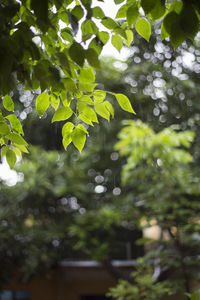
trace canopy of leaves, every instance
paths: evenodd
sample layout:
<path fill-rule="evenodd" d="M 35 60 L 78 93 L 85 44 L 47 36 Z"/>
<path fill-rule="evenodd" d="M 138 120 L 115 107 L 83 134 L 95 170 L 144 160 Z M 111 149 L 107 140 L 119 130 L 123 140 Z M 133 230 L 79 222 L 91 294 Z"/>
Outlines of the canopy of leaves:
<path fill-rule="evenodd" d="M 25 141 L 21 137 L 22 133 L 15 123 L 10 124 L 6 118 L 7 113 L 3 111 L 15 111 L 15 104 L 10 96 L 19 83 L 23 84 L 26 90 L 40 90 L 41 94 L 35 93 L 37 113 L 41 116 L 52 107 L 55 111 L 52 122 L 71 120 L 74 124 L 74 128 L 66 126 L 62 138 L 65 149 L 71 142 L 81 152 L 85 143 L 87 132 L 82 126 L 77 127 L 79 122 L 92 126 L 98 122 L 97 115 L 109 120 L 113 115 L 113 106 L 104 98 L 96 97 L 96 93 L 102 93 L 95 89 L 95 76 L 93 68 L 100 68 L 99 56 L 104 46 L 110 38 L 113 45 L 119 52 L 124 44 L 130 45 L 133 39 L 133 30 L 148 41 L 151 35 L 151 23 L 161 19 L 161 39 L 169 38 L 175 49 L 186 39 L 194 40 L 199 28 L 199 2 L 195 0 L 191 4 L 186 1 L 177 1 L 173 2 L 160 0 L 152 1 L 147 0 L 139 1 L 115 1 L 116 6 L 120 4 L 116 17 L 113 19 L 105 15 L 97 1 L 97 6 L 90 0 L 75 1 L 71 0 L 47 0 L 41 1 L 35 0 L 27 1 L 3 0 L 0 5 L 1 32 L 0 49 L 0 94 L 4 108 L 1 115 L 0 123 L 1 147 L 4 147 L 3 153 L 7 158 L 9 165 L 13 167 L 17 155 L 21 156 L 21 152 L 27 152 Z M 116 98 L 122 108 L 133 113 L 132 105 L 127 98 L 118 95 Z M 76 41 L 78 32 L 81 37 L 81 42 Z M 99 24 L 103 25 L 106 30 L 101 30 Z"/>

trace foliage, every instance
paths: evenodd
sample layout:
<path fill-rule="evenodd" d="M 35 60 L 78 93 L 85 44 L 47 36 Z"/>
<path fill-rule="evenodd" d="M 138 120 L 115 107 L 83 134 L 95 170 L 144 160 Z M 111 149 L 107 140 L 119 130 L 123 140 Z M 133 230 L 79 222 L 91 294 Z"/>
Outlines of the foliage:
<path fill-rule="evenodd" d="M 174 48 L 181 44 L 187 38 L 194 40 L 199 28 L 199 2 L 195 0 L 191 4 L 186 1 L 177 1 L 173 4 L 169 1 L 158 0 L 154 1 L 145 0 L 141 1 L 115 1 L 115 5 L 122 4 L 118 11 L 115 19 L 106 16 L 99 6 L 94 7 L 91 0 L 74 1 L 70 0 L 46 0 L 42 1 L 34 0 L 29 1 L 23 0 L 19 3 L 13 0 L 3 0 L 0 7 L 1 27 L 1 34 L 0 89 L 3 107 L 0 122 L 1 145 L 4 149 L 2 156 L 5 156 L 11 168 L 15 165 L 16 155 L 21 156 L 21 152 L 27 152 L 27 144 L 22 137 L 23 133 L 17 121 L 11 123 L 4 110 L 11 112 L 15 109 L 15 103 L 10 96 L 19 83 L 24 85 L 25 89 L 32 90 L 36 100 L 36 108 L 39 116 L 43 115 L 51 106 L 55 111 L 52 122 L 65 121 L 71 117 L 72 122 L 67 122 L 63 134 L 63 144 L 65 149 L 72 142 L 78 150 L 82 151 L 88 131 L 82 126 L 82 122 L 91 126 L 98 122 L 97 115 L 109 120 L 114 114 L 112 105 L 105 99 L 107 92 L 96 89 L 95 76 L 93 68 L 100 68 L 99 56 L 103 47 L 108 42 L 110 35 L 112 44 L 119 52 L 124 44 L 130 45 L 133 39 L 133 30 L 139 33 L 144 39 L 149 40 L 151 33 L 151 23 L 162 18 L 161 25 L 161 39 L 169 37 Z M 134 113 L 131 104 L 126 96 L 119 94 L 114 94 L 122 109 Z M 77 33 L 81 33 L 81 42 L 77 41 Z M 105 27 L 105 31 L 100 30 L 99 23 Z M 33 91 L 40 89 L 41 95 Z M 12 118 L 16 114 L 11 114 Z"/>
<path fill-rule="evenodd" d="M 132 256 L 136 257 L 142 253 L 142 247 L 133 245 L 134 241 L 142 236 L 132 221 L 132 212 L 126 210 L 127 200 L 122 205 L 122 195 L 114 193 L 117 188 L 120 192 L 117 175 L 120 165 L 110 159 L 110 155 L 114 150 L 107 150 L 107 156 L 97 150 L 95 140 L 92 145 L 88 145 L 87 151 L 83 151 L 82 155 L 78 156 L 72 151 L 65 152 L 51 151 L 46 151 L 40 148 L 31 147 L 31 152 L 16 168 L 19 175 L 23 176 L 23 180 L 12 187 L 1 184 L 0 205 L 1 209 L 0 222 L 0 235 L 2 242 L 0 246 L 1 266 L 0 278 L 1 282 L 9 279 L 16 270 L 20 271 L 23 279 L 28 279 L 31 275 L 42 273 L 56 265 L 63 260 L 86 259 L 94 259 L 99 261 L 126 258 L 126 242 L 132 245 Z M 104 162 L 98 160 L 97 153 L 104 156 Z M 121 239 L 117 240 L 120 234 Z M 101 142 L 98 147 L 102 146 Z"/>
<path fill-rule="evenodd" d="M 133 278 L 133 283 L 124 280 L 120 280 L 117 286 L 113 288 L 111 288 L 109 294 L 108 292 L 108 296 L 112 296 L 114 299 L 123 300 L 140 300 L 147 299 L 152 300 L 156 299 L 161 299 L 162 296 L 170 292 L 169 288 L 166 287 L 166 283 L 160 282 L 156 282 L 156 280 L 153 276 L 153 266 L 149 265 L 142 265 L 142 260 L 140 260 L 140 265 L 136 266 L 136 271 L 135 271 L 131 274 L 132 280 Z"/>
<path fill-rule="evenodd" d="M 200 292 L 199 289 L 195 291 L 191 296 L 191 300 L 198 300 L 200 296 Z"/>
<path fill-rule="evenodd" d="M 198 217 L 200 209 L 198 200 L 200 191 L 199 188 L 199 178 L 198 174 L 191 164 L 193 159 L 190 153 L 186 149 L 190 147 L 194 137 L 193 131 L 177 131 L 178 127 L 167 128 L 157 133 L 140 121 L 134 122 L 129 120 L 119 134 L 119 141 L 116 146 L 122 155 L 128 158 L 123 170 L 122 176 L 124 184 L 130 187 L 130 191 L 133 196 L 133 205 L 135 209 L 135 215 L 140 219 L 141 225 L 144 229 L 153 227 L 160 235 L 156 238 L 144 238 L 137 243 L 145 243 L 147 249 L 147 253 L 144 257 L 144 265 L 153 261 L 158 272 L 156 278 L 157 282 L 165 282 L 170 292 L 174 294 L 189 294 L 192 289 L 191 285 L 199 279 L 199 221 Z M 117 292 L 119 287 L 112 290 L 113 297 Z M 149 299 L 148 293 L 144 298 Z M 115 299 L 120 299 L 119 294 Z M 142 181 L 142 185 L 137 183 Z"/>

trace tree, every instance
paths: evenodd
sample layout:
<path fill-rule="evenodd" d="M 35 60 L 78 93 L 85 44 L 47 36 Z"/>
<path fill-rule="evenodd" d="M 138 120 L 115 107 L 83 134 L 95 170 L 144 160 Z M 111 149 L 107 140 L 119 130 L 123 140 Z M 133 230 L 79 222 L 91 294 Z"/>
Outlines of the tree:
<path fill-rule="evenodd" d="M 189 280 L 185 279 L 185 286 L 182 285 L 184 281 L 180 272 L 181 255 L 171 245 L 173 238 L 163 244 L 158 241 L 152 243 L 145 239 L 143 241 L 149 251 L 144 261 L 139 263 L 139 270 L 134 273 L 133 284 L 123 280 L 111 292 L 113 297 L 117 299 L 150 299 L 158 299 L 158 293 L 175 293 L 173 286 L 177 281 L 171 278 L 173 268 L 169 271 L 174 262 L 169 260 L 174 254 L 178 256 L 176 268 L 176 279 L 181 281 L 176 285 L 182 287 L 179 293 L 184 293 L 188 288 L 192 290 L 191 282 L 192 277 L 196 283 L 199 269 L 198 260 L 195 251 L 199 246 L 194 245 L 198 243 L 199 229 L 197 218 L 194 224 L 189 224 L 188 218 L 200 215 L 194 208 L 198 208 L 198 199 L 199 157 L 198 153 L 199 143 L 198 117 L 199 113 L 198 80 L 199 74 L 199 62 L 198 58 L 199 52 L 198 44 L 184 43 L 174 54 L 168 42 L 162 42 L 157 34 L 153 34 L 150 44 L 145 43 L 140 37 L 135 37 L 133 49 L 134 53 L 124 65 L 124 73 L 113 71 L 116 61 L 108 68 L 103 68 L 103 81 L 105 88 L 119 92 L 123 90 L 132 102 L 137 113 L 136 117 L 151 125 L 156 132 L 161 135 L 162 129 L 166 131 L 166 127 L 172 125 L 181 133 L 187 129 L 195 132 L 195 139 L 190 150 L 194 161 L 185 172 L 181 181 L 187 181 L 183 185 L 183 190 L 186 189 L 195 194 L 183 195 L 176 184 L 176 177 L 167 164 L 162 165 L 170 180 L 174 182 L 175 186 L 168 185 L 165 189 L 161 187 L 165 182 L 156 166 L 151 163 L 151 155 L 163 154 L 160 147 L 158 152 L 149 148 L 148 138 L 144 138 L 145 129 L 141 129 L 141 135 L 136 144 L 137 132 L 133 131 L 134 126 L 126 129 L 121 136 L 121 140 L 130 134 L 129 138 L 121 149 L 127 150 L 129 158 L 124 175 L 128 175 L 127 182 L 123 188 L 128 189 L 132 198 L 132 210 L 135 206 L 135 220 L 141 215 L 145 216 L 149 214 L 155 219 L 151 222 L 143 221 L 141 225 L 146 227 L 155 225 L 156 212 L 161 206 L 160 200 L 170 206 L 170 201 L 163 198 L 171 192 L 178 196 L 174 202 L 180 215 L 187 211 L 189 217 L 177 218 L 181 230 L 188 226 L 192 231 L 186 231 L 182 241 L 181 250 L 187 254 L 185 270 Z M 193 61 L 189 66 L 184 63 L 184 54 L 192 52 Z M 136 159 L 141 159 L 137 166 L 133 165 L 136 158 L 134 154 L 140 156 Z M 160 275 L 156 280 L 152 278 L 158 271 L 160 267 Z M 173 252 L 168 255 L 163 249 L 168 247 Z M 170 220 L 167 215 L 166 225 L 176 216 L 172 214 Z M 166 214 L 162 209 L 159 214 L 161 218 Z M 195 190 L 191 180 L 197 185 Z M 148 204 L 149 196 L 153 201 Z M 160 190 L 156 192 L 156 190 L 160 183 Z M 146 152 L 148 155 L 147 161 L 145 161 Z M 183 167 L 176 166 L 178 171 Z M 188 171 L 191 177 L 187 180 Z M 157 245 L 152 249 L 151 244 Z M 115 77 L 110 76 L 115 73 Z M 137 206 L 135 200 L 139 202 Z M 149 127 L 142 124 L 145 128 Z M 191 266 L 194 262 L 195 267 Z M 154 282 L 153 287 L 150 283 Z M 168 288 L 166 291 L 163 287 Z M 147 261 L 149 266 L 147 269 Z"/>
<path fill-rule="evenodd" d="M 74 1 L 70 0 L 49 0 L 40 1 L 36 0 L 26 1 L 3 0 L 0 7 L 1 29 L 0 91 L 4 108 L 0 121 L 1 145 L 2 149 L 1 156 L 5 155 L 10 166 L 13 167 L 16 161 L 16 155 L 21 156 L 21 152 L 27 152 L 27 143 L 22 137 L 23 131 L 18 118 L 12 112 L 9 116 L 4 110 L 11 112 L 15 109 L 13 100 L 10 96 L 19 83 L 23 84 L 27 90 L 31 90 L 36 100 L 36 108 L 39 116 L 43 115 L 50 106 L 55 110 L 52 122 L 65 121 L 71 117 L 72 121 L 65 124 L 62 132 L 64 149 L 72 142 L 81 151 L 85 143 L 87 131 L 83 125 L 85 123 L 92 126 L 98 122 L 96 114 L 109 120 L 113 114 L 113 107 L 105 98 L 107 92 L 96 89 L 95 78 L 93 68 L 100 68 L 99 56 L 103 46 L 107 43 L 110 36 L 113 46 L 120 51 L 124 41 L 129 46 L 133 40 L 133 27 L 147 42 L 151 35 L 151 26 L 149 21 L 156 21 L 161 19 L 161 39 L 169 38 L 175 49 L 186 39 L 194 40 L 199 28 L 199 4 L 197 0 L 193 0 L 192 4 L 188 1 L 175 1 L 175 2 L 159 0 L 155 1 L 144 0 L 140 1 L 123 0 L 115 0 L 115 4 L 124 4 L 119 9 L 115 20 L 105 16 L 100 7 L 93 7 L 91 0 Z M 127 97 L 121 94 L 113 94 L 122 109 L 134 113 L 131 105 Z M 95 20 L 99 20 L 109 32 L 100 30 Z M 77 42 L 77 34 L 78 30 L 82 33 L 81 42 Z M 65 27 L 61 29 L 60 24 L 61 20 Z M 41 95 L 34 91 L 40 89 Z"/>
<path fill-rule="evenodd" d="M 156 226 L 160 229 L 160 235 L 157 240 L 148 239 L 140 240 L 149 248 L 139 267 L 143 271 L 140 273 L 145 274 L 147 265 L 154 265 L 157 274 L 154 273 L 155 287 L 156 291 L 149 290 L 148 283 L 145 291 L 145 280 L 143 285 L 144 293 L 142 293 L 140 280 L 136 278 L 136 287 L 132 286 L 133 294 L 130 286 L 129 299 L 156 299 L 157 293 L 161 292 L 175 294 L 189 295 L 192 291 L 192 286 L 198 281 L 199 275 L 199 234 L 199 176 L 192 164 L 193 159 L 190 153 L 185 149 L 189 148 L 194 137 L 194 133 L 190 131 L 177 131 L 172 127 L 167 128 L 157 133 L 140 121 L 135 122 L 129 121 L 119 134 L 119 141 L 116 146 L 122 155 L 128 158 L 124 166 L 122 176 L 124 184 L 128 186 L 133 198 L 133 205 L 135 208 L 135 216 L 141 220 L 141 226 L 147 227 Z M 112 295 L 119 299 L 126 299 L 126 283 L 123 283 L 112 290 Z M 168 290 L 162 290 L 162 283 Z M 138 181 L 143 183 L 138 185 Z"/>

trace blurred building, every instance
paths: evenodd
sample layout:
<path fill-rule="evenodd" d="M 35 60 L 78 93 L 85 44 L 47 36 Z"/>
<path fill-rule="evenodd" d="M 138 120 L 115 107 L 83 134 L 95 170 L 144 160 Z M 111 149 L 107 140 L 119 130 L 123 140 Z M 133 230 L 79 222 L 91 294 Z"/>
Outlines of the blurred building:
<path fill-rule="evenodd" d="M 0 300 L 78 300 L 101 300 L 110 299 L 105 296 L 110 287 L 115 285 L 117 281 L 117 277 L 120 273 L 124 278 L 128 278 L 129 274 L 133 271 L 135 261 L 131 260 L 127 260 L 125 261 L 113 261 L 108 265 L 101 264 L 94 261 L 62 261 L 56 269 L 51 271 L 44 276 L 38 277 L 25 284 L 19 283 L 17 280 L 5 286 L 4 289 L 0 295 Z"/>

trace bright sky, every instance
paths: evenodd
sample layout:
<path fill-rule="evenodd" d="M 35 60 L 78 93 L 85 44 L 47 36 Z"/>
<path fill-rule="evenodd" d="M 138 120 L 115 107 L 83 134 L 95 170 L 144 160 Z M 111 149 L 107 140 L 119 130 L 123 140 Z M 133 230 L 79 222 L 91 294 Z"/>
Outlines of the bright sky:
<path fill-rule="evenodd" d="M 4 157 L 1 164 L 0 165 L 0 176 L 1 180 L 3 180 L 7 185 L 11 186 L 15 185 L 18 181 L 23 181 L 23 175 L 22 173 L 18 173 L 15 171 L 10 169 L 10 168 L 6 161 L 5 157 Z"/>

